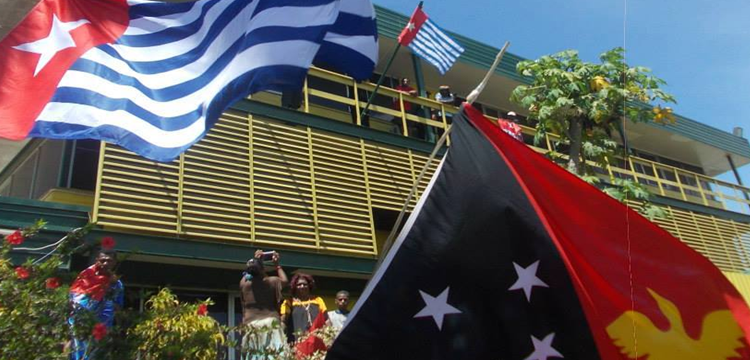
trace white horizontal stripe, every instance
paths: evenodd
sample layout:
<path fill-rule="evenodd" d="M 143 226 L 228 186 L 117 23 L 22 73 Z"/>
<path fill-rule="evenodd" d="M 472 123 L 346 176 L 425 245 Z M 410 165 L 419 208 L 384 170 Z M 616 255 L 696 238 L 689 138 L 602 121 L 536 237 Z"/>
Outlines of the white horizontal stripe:
<path fill-rule="evenodd" d="M 460 53 L 464 51 L 464 48 L 462 47 L 446 34 L 441 30 L 433 23 L 428 19 L 426 22 L 427 26 L 431 29 L 437 34 L 441 37 L 442 37 L 444 41 L 449 43 Z"/>
<path fill-rule="evenodd" d="M 222 74 L 200 89 L 181 98 L 169 101 L 162 101 L 154 100 L 145 95 L 139 90 L 133 87 L 112 83 L 105 79 L 85 72 L 73 71 L 67 72 L 61 80 L 58 87 L 93 89 L 98 93 L 112 99 L 128 99 L 143 108 L 161 117 L 173 117 L 183 115 L 195 109 L 196 105 L 212 97 L 212 93 L 219 90 L 236 77 L 254 69 L 271 65 L 288 65 L 300 67 L 309 67 L 309 62 L 303 54 L 313 52 L 318 49 L 318 44 L 299 40 L 291 41 L 259 44 L 248 49 L 231 62 Z M 288 56 L 289 52 L 301 56 Z"/>
<path fill-rule="evenodd" d="M 436 60 L 424 52 L 419 48 L 416 45 L 415 47 L 413 41 L 409 46 L 412 50 L 424 59 L 429 62 L 434 66 L 437 67 L 441 74 L 444 74 L 446 70 L 445 66 L 440 62 Z"/>
<path fill-rule="evenodd" d="M 447 68 L 450 66 L 450 61 L 443 58 L 438 54 L 429 46 L 415 38 L 411 45 L 419 49 L 425 54 L 436 61 L 439 61 L 442 65 Z"/>
<path fill-rule="evenodd" d="M 343 35 L 331 32 L 328 32 L 323 40 L 347 47 L 365 56 L 376 63 L 378 59 L 378 45 L 374 36 L 353 36 Z"/>
<path fill-rule="evenodd" d="M 319 44 L 299 40 L 282 42 L 259 44 L 239 54 L 222 73 L 209 84 L 196 93 L 189 95 L 190 99 L 184 98 L 168 102 L 156 102 L 145 97 L 137 90 L 122 86 L 116 86 L 110 91 L 111 85 L 105 85 L 100 89 L 100 93 L 116 98 L 129 98 L 139 105 L 156 114 L 166 117 L 180 115 L 199 106 L 205 109 L 218 91 L 222 89 L 237 77 L 251 70 L 270 65 L 288 65 L 306 68 L 310 66 L 312 58 L 319 48 Z M 179 147 L 187 145 L 201 135 L 186 129 L 170 132 L 166 132 L 141 119 L 121 110 L 110 112 L 84 105 L 57 103 L 50 103 L 44 109 L 36 121 L 62 122 L 93 127 L 104 125 L 117 126 L 134 133 L 145 140 L 161 147 Z M 203 127 L 205 122 L 205 115 L 196 121 Z M 175 108 L 182 107 L 183 113 L 175 113 Z M 287 56 L 290 52 L 299 56 Z M 82 87 L 85 83 L 77 84 Z M 85 77 L 79 81 L 86 81 Z M 189 128 L 197 126 L 193 124 Z"/>
<path fill-rule="evenodd" d="M 454 58 L 448 53 L 438 44 L 435 43 L 425 36 L 420 32 L 415 39 L 414 42 L 416 45 L 422 48 L 427 49 L 433 53 L 438 58 L 439 58 L 447 65 L 452 63 Z"/>
<path fill-rule="evenodd" d="M 423 35 L 429 36 L 433 42 L 440 44 L 441 47 L 445 49 L 446 53 L 450 53 L 456 58 L 460 56 L 461 51 L 452 47 L 451 43 L 444 41 L 445 37 L 444 34 L 440 33 L 439 30 L 436 33 L 435 28 L 423 27 L 422 31 L 419 32 Z"/>
<path fill-rule="evenodd" d="M 333 24 L 338 14 L 339 1 L 334 1 L 328 4 L 315 7 L 276 7 L 267 9 L 255 15 L 252 19 L 247 32 L 264 27 L 274 26 L 298 28 L 305 27 L 327 25 Z M 299 20 L 304 18 L 304 21 Z"/>
<path fill-rule="evenodd" d="M 165 16 L 157 17 L 144 17 L 136 19 L 130 21 L 128 26 L 123 35 L 139 35 L 153 33 L 172 27 L 180 26 L 191 23 L 200 17 L 203 9 L 208 3 L 208 0 L 195 1 L 192 8 L 188 12 L 170 14 Z M 151 3 L 154 1 L 129 1 L 130 6 L 142 3 Z M 226 7 L 232 1 L 227 1 L 225 4 L 220 3 L 213 6 Z"/>
<path fill-rule="evenodd" d="M 37 121 L 56 122 L 63 122 L 68 124 L 95 127 L 109 125 L 126 130 L 156 146 L 164 148 L 172 148 L 184 146 L 201 136 L 205 129 L 205 117 L 202 117 L 189 126 L 178 131 L 164 131 L 123 110 L 109 111 L 90 106 L 65 103 L 48 103 Z M 54 115 L 47 119 L 46 115 Z"/>
<path fill-rule="evenodd" d="M 169 59 L 176 56 L 184 54 L 194 49 L 206 36 L 212 24 L 227 4 L 232 4 L 231 0 L 215 5 L 207 14 L 205 20 L 199 30 L 195 33 L 183 39 L 165 44 L 147 47 L 132 47 L 116 43 L 110 46 L 126 61 L 159 61 Z M 258 2 L 257 1 L 246 7 L 230 21 L 224 29 L 217 36 L 217 38 L 226 38 L 227 46 L 244 34 L 251 16 Z"/>
<path fill-rule="evenodd" d="M 338 1 L 326 5 L 314 7 L 280 7 L 267 9 L 250 18 L 255 10 L 258 0 L 250 6 L 246 7 L 230 21 L 217 37 L 227 38 L 226 47 L 230 45 L 244 34 L 248 34 L 257 29 L 270 26 L 278 26 L 298 28 L 312 26 L 329 25 L 334 22 L 338 13 Z M 197 33 L 179 41 L 151 47 L 132 47 L 116 44 L 112 46 L 122 58 L 128 61 L 160 61 L 184 54 L 194 49 L 205 37 L 210 27 L 208 19 Z M 207 53 L 216 52 L 223 53 L 223 49 L 214 49 L 214 42 Z M 298 19 L 307 19 L 302 22 Z"/>

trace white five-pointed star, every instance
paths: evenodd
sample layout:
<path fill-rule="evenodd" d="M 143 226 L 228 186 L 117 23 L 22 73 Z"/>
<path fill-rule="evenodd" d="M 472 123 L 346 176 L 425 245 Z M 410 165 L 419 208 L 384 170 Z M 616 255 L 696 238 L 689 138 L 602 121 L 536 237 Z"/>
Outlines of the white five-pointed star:
<path fill-rule="evenodd" d="M 513 264 L 517 273 L 518 277 L 517 281 L 508 290 L 515 290 L 522 289 L 529 303 L 533 286 L 548 287 L 548 285 L 538 278 L 536 274 L 539 263 L 538 260 L 526 268 L 520 266 L 514 262 Z"/>
<path fill-rule="evenodd" d="M 444 315 L 461 313 L 461 311 L 450 305 L 447 302 L 449 291 L 449 287 L 446 287 L 446 289 L 436 297 L 434 297 L 420 290 L 420 293 L 426 305 L 421 311 L 414 316 L 414 318 L 431 316 L 434 320 L 441 331 Z"/>
<path fill-rule="evenodd" d="M 546 360 L 550 357 L 554 357 L 565 358 L 557 350 L 552 347 L 552 343 L 554 338 L 555 333 L 551 333 L 542 340 L 538 339 L 532 335 L 531 338 L 534 348 L 534 350 L 532 354 L 528 356 L 525 360 Z"/>
<path fill-rule="evenodd" d="M 410 32 L 414 30 L 415 28 L 415 27 L 414 23 L 410 22 L 409 22 L 406 27 L 407 27 L 408 31 L 410 31 Z"/>
<path fill-rule="evenodd" d="M 35 69 L 34 76 L 38 74 L 54 56 L 59 51 L 68 48 L 77 46 L 74 41 L 69 32 L 78 27 L 90 21 L 84 19 L 71 22 L 61 22 L 53 13 L 53 20 L 49 35 L 45 38 L 15 46 L 13 48 L 28 52 L 36 53 L 41 55 L 38 61 Z"/>

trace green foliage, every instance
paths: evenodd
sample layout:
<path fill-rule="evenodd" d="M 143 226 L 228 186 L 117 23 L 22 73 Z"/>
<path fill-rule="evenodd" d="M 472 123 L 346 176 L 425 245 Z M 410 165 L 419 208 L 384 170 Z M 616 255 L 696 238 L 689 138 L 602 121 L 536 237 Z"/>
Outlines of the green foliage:
<path fill-rule="evenodd" d="M 175 295 L 168 289 L 164 288 L 147 302 L 147 308 L 144 316 L 144 320 L 128 331 L 128 336 L 133 338 L 144 358 L 148 360 L 177 359 L 192 359 L 201 360 L 216 359 L 220 346 L 224 345 L 225 339 L 223 329 L 213 318 L 199 312 L 200 307 L 212 304 L 210 299 L 197 304 L 180 303 Z"/>
<path fill-rule="evenodd" d="M 62 284 L 69 284 L 70 274 L 60 270 L 64 259 L 63 254 L 56 253 L 41 262 L 35 263 L 30 259 L 17 268 L 11 263 L 9 253 L 12 247 L 22 244 L 12 245 L 8 240 L 13 235 L 7 235 L 0 249 L 0 359 L 65 359 L 64 346 L 69 337 L 69 328 L 65 326 L 68 315 L 68 286 Z M 24 240 L 33 237 L 45 226 L 45 222 L 40 220 L 31 226 L 20 231 Z M 71 232 L 63 243 L 72 244 L 80 240 L 81 232 Z"/>
<path fill-rule="evenodd" d="M 71 335 L 68 319 L 71 313 L 68 297 L 69 286 L 78 274 L 62 269 L 65 260 L 74 254 L 88 254 L 97 244 L 85 244 L 83 238 L 94 225 L 89 225 L 72 231 L 59 241 L 45 248 L 47 255 L 34 261 L 30 259 L 20 266 L 14 266 L 10 259 L 10 250 L 21 250 L 24 242 L 38 233 L 46 225 L 43 220 L 33 225 L 5 237 L 0 248 L 0 359 L 68 359 L 68 345 Z M 195 303 L 182 303 L 166 288 L 150 298 L 145 313 L 123 309 L 116 311 L 115 326 L 107 330 L 103 338 L 97 340 L 93 333 L 98 320 L 93 312 L 80 311 L 75 313 L 75 337 L 89 341 L 89 352 L 97 359 L 120 360 L 141 359 L 145 360 L 188 359 L 194 360 L 215 359 L 238 342 L 226 341 L 226 334 L 233 332 L 260 331 L 240 326 L 232 328 L 223 327 L 207 314 L 207 306 L 212 304 L 211 300 Z M 289 345 L 285 343 L 283 349 L 266 349 L 255 354 L 270 360 L 322 360 L 325 356 L 324 350 L 303 358 L 295 352 L 295 344 Z M 312 332 L 330 346 L 335 338 L 336 331 L 327 326 Z M 312 334 L 300 336 L 300 343 Z"/>
<path fill-rule="evenodd" d="M 581 166 L 585 158 L 603 164 L 604 159 L 613 155 L 617 145 L 610 139 L 613 131 L 619 131 L 621 120 L 628 119 L 637 122 L 671 119 L 671 109 L 653 108 L 646 104 L 658 102 L 666 103 L 674 102 L 674 98 L 659 88 L 666 82 L 650 74 L 650 69 L 643 67 L 629 67 L 624 60 L 624 49 L 616 48 L 601 54 L 599 64 L 585 62 L 580 59 L 577 52 L 570 50 L 542 57 L 534 61 L 522 61 L 516 66 L 519 73 L 533 78 L 533 84 L 519 86 L 512 92 L 511 100 L 528 109 L 530 118 L 538 121 L 536 143 L 550 132 L 559 135 L 562 142 L 569 143 L 571 148 L 570 159 L 575 165 L 571 170 L 579 175 L 586 171 Z"/>
<path fill-rule="evenodd" d="M 520 85 L 512 92 L 511 100 L 529 110 L 529 118 L 537 122 L 535 143 L 539 144 L 550 132 L 559 136 L 555 146 L 555 153 L 560 144 L 566 144 L 568 151 L 567 169 L 595 185 L 598 181 L 591 164 L 602 169 L 615 162 L 618 149 L 617 143 L 613 139 L 613 133 L 622 131 L 622 121 L 645 122 L 653 121 L 663 123 L 674 120 L 671 109 L 662 107 L 662 103 L 674 103 L 675 99 L 660 88 L 666 82 L 651 74 L 650 69 L 641 66 L 631 67 L 625 62 L 624 49 L 618 47 L 601 54 L 599 64 L 583 62 L 576 51 L 570 50 L 518 63 L 517 70 L 520 74 L 533 78 L 532 85 Z M 643 214 L 652 218 L 665 215 L 662 209 L 648 202 L 649 190 L 637 183 L 612 179 L 616 187 L 604 189 L 607 193 L 619 200 L 636 199 L 646 204 L 642 210 Z M 556 155 L 552 158 L 560 164 L 560 157 Z"/>
<path fill-rule="evenodd" d="M 630 179 L 615 179 L 614 183 L 615 187 L 608 187 L 603 189 L 604 192 L 621 202 L 625 202 L 629 200 L 634 200 L 642 204 L 639 212 L 650 220 L 657 218 L 666 218 L 667 215 L 663 208 L 652 203 L 650 199 L 651 195 L 645 186 L 637 182 Z"/>

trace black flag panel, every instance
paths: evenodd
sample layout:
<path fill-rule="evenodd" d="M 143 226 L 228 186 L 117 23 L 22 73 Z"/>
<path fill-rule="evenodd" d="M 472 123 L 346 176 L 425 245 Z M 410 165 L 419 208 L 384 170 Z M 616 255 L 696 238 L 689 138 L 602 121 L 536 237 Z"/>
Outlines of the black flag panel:
<path fill-rule="evenodd" d="M 563 262 L 534 209 L 513 173 L 482 133 L 462 113 L 454 117 L 453 143 L 438 171 L 384 262 L 373 278 L 353 312 L 348 323 L 328 353 L 328 360 L 403 359 L 498 359 L 511 360 L 560 358 L 575 359 L 595 359 L 599 357 L 584 314 Z"/>

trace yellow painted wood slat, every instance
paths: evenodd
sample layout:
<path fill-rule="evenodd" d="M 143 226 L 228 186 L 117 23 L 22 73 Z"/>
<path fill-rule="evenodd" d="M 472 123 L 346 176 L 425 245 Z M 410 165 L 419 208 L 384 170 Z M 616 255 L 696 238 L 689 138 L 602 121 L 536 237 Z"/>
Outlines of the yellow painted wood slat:
<path fill-rule="evenodd" d="M 256 235 L 262 235 L 268 237 L 274 237 L 283 238 L 287 235 L 291 239 L 299 241 L 306 241 L 315 244 L 315 237 L 313 231 L 306 231 L 290 230 L 290 229 L 265 226 L 259 222 L 256 226 Z M 265 232 L 269 230 L 273 232 Z M 260 230 L 267 230 L 265 231 L 258 231 Z M 305 236 L 298 236 L 303 235 Z"/>
<path fill-rule="evenodd" d="M 133 230 L 138 230 L 147 232 L 152 233 L 162 233 L 172 235 L 176 235 L 174 229 L 168 229 L 153 227 L 134 225 L 125 224 L 117 222 L 99 221 L 97 224 L 106 228 L 113 228 Z"/>
<path fill-rule="evenodd" d="M 105 198 L 107 199 L 102 199 L 101 204 L 116 204 L 136 208 L 145 208 L 157 210 L 168 211 L 174 211 L 176 207 L 172 206 L 162 206 L 151 204 L 141 202 L 135 203 L 131 201 L 126 201 L 118 200 L 110 198 Z M 103 205 L 101 206 L 107 206 Z"/>
<path fill-rule="evenodd" d="M 192 188 L 197 188 L 210 189 L 222 192 L 244 194 L 249 194 L 249 190 L 244 190 L 248 188 L 245 184 L 228 182 L 223 181 L 215 179 L 199 178 L 192 178 L 196 181 L 205 181 L 205 183 L 202 183 L 190 181 L 184 181 L 184 186 Z M 213 185 L 210 183 L 218 183 L 226 186 L 219 186 Z"/>
<path fill-rule="evenodd" d="M 150 197 L 144 197 L 131 194 L 127 194 L 121 193 L 115 191 L 103 190 L 101 193 L 104 195 L 110 195 L 114 197 L 124 198 L 130 200 L 126 203 L 131 204 L 135 204 L 134 200 L 139 200 L 138 204 L 146 204 L 151 202 L 173 204 L 176 208 L 177 194 L 173 194 L 163 195 L 165 197 L 172 197 L 176 199 L 165 199 Z M 113 202 L 118 201 L 108 197 L 102 199 L 102 201 L 107 202 Z"/>
<path fill-rule="evenodd" d="M 114 189 L 126 191 L 133 191 L 133 192 L 149 194 L 160 196 L 169 196 L 170 192 L 152 190 L 144 189 L 145 185 L 141 185 L 137 188 L 130 186 L 122 186 L 113 184 L 109 182 L 103 184 L 102 187 L 109 189 Z M 169 187 L 170 190 L 178 191 L 177 187 Z"/>
<path fill-rule="evenodd" d="M 151 217 L 145 218 L 137 218 L 115 215 L 107 213 L 103 213 L 99 215 L 103 218 L 117 220 L 128 221 L 132 221 L 144 224 L 161 225 L 172 227 L 176 226 L 176 222 L 172 222 L 155 220 Z"/>
<path fill-rule="evenodd" d="M 240 221 L 249 221 L 250 217 L 249 216 L 250 212 L 248 210 L 244 213 L 248 215 L 242 216 L 230 215 L 226 214 L 229 210 L 222 209 L 222 214 L 219 216 L 229 219 Z M 202 215 L 211 215 L 210 213 L 204 210 L 199 211 L 187 209 L 183 209 L 183 214 L 189 214 L 201 216 Z M 192 205 L 188 207 L 198 207 Z M 206 209 L 209 210 L 211 209 Z"/>
<path fill-rule="evenodd" d="M 243 235 L 248 236 L 249 239 L 250 231 L 248 230 L 246 231 L 233 229 L 223 228 L 218 228 L 215 226 L 204 226 L 186 222 L 183 225 L 186 234 L 191 232 L 195 229 L 203 230 L 207 230 L 211 231 L 215 233 L 217 232 L 228 233 Z"/>
<path fill-rule="evenodd" d="M 155 163 L 152 161 L 139 159 L 135 155 L 127 156 L 123 156 L 111 154 L 111 151 L 105 151 L 105 159 L 110 160 L 115 160 L 120 161 L 123 163 L 130 163 L 143 165 L 148 166 L 154 166 L 167 169 L 174 170 L 178 167 L 170 163 Z"/>
<path fill-rule="evenodd" d="M 110 214 L 115 212 L 120 213 L 124 213 L 137 215 L 141 215 L 149 217 L 159 217 L 168 219 L 172 219 L 176 220 L 178 215 L 174 214 L 159 213 L 151 211 L 143 211 L 135 210 L 127 208 L 106 206 L 102 205 L 100 208 L 100 210 L 110 211 L 106 213 Z"/>
<path fill-rule="evenodd" d="M 319 213 L 327 213 L 334 214 L 333 217 L 336 217 L 337 215 L 344 216 L 348 217 L 347 221 L 352 221 L 352 217 L 364 219 L 369 219 L 369 216 L 365 215 L 364 213 L 360 214 L 360 213 L 353 212 L 350 210 L 356 210 L 356 209 L 336 207 L 337 208 L 330 208 L 323 207 L 319 208 Z"/>
<path fill-rule="evenodd" d="M 169 182 L 177 184 L 180 182 L 176 179 L 170 177 L 146 175 L 132 172 L 133 171 L 128 171 L 114 170 L 105 166 L 103 173 L 110 174 L 114 174 L 123 175 L 129 177 L 134 177 L 148 180 Z M 177 174 L 173 174 L 174 177 Z"/>
<path fill-rule="evenodd" d="M 374 246 L 370 245 L 352 244 L 347 242 L 343 242 L 327 240 L 325 243 L 324 248 L 331 248 L 332 245 L 339 247 L 342 249 L 352 249 L 350 248 L 365 249 L 372 251 Z"/>

